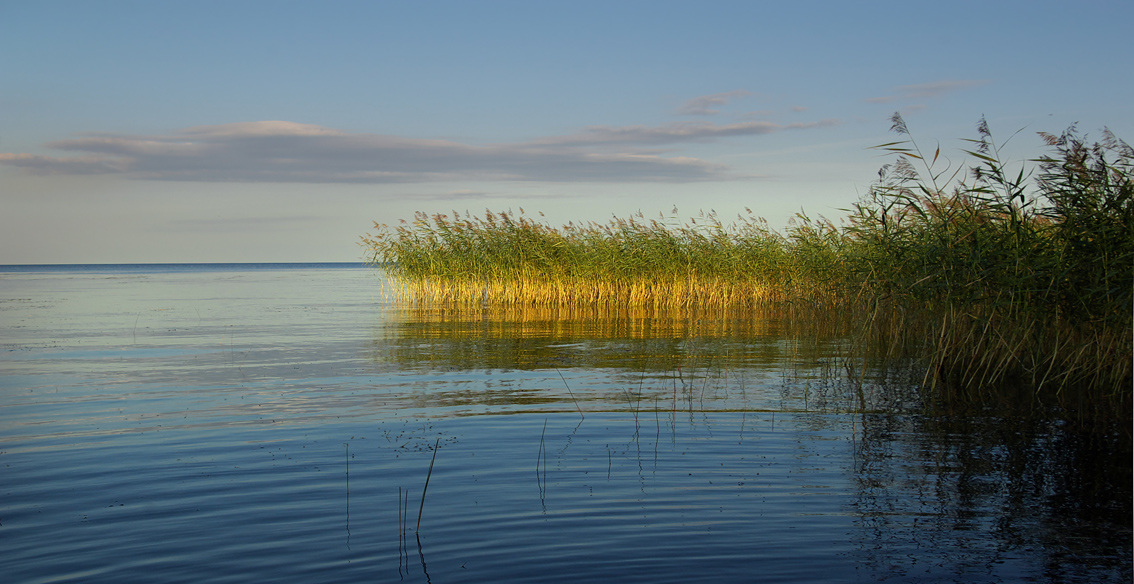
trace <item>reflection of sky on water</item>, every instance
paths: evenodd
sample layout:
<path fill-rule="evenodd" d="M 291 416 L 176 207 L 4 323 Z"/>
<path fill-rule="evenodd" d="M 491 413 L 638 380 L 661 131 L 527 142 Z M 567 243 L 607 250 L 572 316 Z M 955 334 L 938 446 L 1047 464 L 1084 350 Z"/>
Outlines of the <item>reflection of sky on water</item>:
<path fill-rule="evenodd" d="M 1003 411 L 956 415 L 918 411 L 909 369 L 873 370 L 859 392 L 840 353 L 846 345 L 836 330 L 796 329 L 782 315 L 510 312 L 401 310 L 386 303 L 381 274 L 366 270 L 185 271 L 151 273 L 0 273 L 0 461 L 6 466 L 0 523 L 13 573 L 25 579 L 90 573 L 103 580 L 140 577 L 159 566 L 178 574 L 283 581 L 387 579 L 401 572 L 414 581 L 425 579 L 416 551 L 405 558 L 397 531 L 397 489 L 409 491 L 413 520 L 434 444 L 441 444 L 422 524 L 423 557 L 434 580 L 543 580 L 615 577 L 625 581 L 685 581 L 702 577 L 829 581 L 834 573 L 848 580 L 1129 581 L 1130 444 L 1122 434 L 1091 433 L 1059 420 L 1017 419 Z M 346 538 L 346 464 L 349 459 L 349 542 Z"/>
<path fill-rule="evenodd" d="M 178 271 L 122 274 L 54 272 L 5 274 L 0 325 L 16 334 L 5 336 L 5 380 L 29 390 L 16 400 L 31 401 L 38 390 L 52 392 L 51 400 L 68 400 L 68 389 L 104 386 L 150 397 L 138 415 L 173 414 L 170 405 L 187 407 L 210 419 L 221 419 L 229 409 L 242 417 L 251 406 L 271 419 L 286 420 L 324 415 L 366 415 L 374 411 L 430 410 L 434 415 L 576 409 L 576 401 L 590 410 L 649 406 L 664 409 L 768 409 L 788 407 L 784 393 L 783 366 L 793 362 L 821 363 L 821 344 L 838 345 L 838 339 L 803 345 L 783 338 L 776 315 L 569 311 L 527 309 L 500 313 L 394 309 L 385 303 L 384 278 L 366 269 L 239 272 Z M 83 388 L 74 397 L 90 399 Z"/>

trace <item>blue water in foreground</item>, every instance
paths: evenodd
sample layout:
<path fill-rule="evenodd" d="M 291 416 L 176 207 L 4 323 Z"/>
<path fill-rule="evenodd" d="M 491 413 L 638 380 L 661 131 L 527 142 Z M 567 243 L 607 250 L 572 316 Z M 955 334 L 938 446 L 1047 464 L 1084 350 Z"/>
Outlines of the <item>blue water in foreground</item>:
<path fill-rule="evenodd" d="M 807 344 L 786 337 L 774 324 L 733 323 L 711 334 L 675 334 L 672 322 L 569 320 L 537 315 L 519 323 L 404 309 L 393 304 L 382 272 L 358 264 L 195 264 L 103 266 L 0 266 L 0 579 L 4 582 L 928 582 L 1128 582 L 1132 579 L 1129 439 L 1106 434 L 1083 436 L 1059 419 L 1017 419 L 1006 414 L 929 415 L 907 405 L 915 390 L 906 378 L 877 376 L 860 389 L 842 378 L 837 340 Z"/>

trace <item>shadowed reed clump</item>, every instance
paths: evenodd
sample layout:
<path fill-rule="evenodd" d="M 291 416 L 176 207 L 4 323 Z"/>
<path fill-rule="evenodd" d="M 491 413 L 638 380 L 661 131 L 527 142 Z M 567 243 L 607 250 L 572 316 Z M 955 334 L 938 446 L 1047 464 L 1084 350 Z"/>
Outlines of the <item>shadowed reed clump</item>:
<path fill-rule="evenodd" d="M 746 308 L 785 303 L 852 317 L 862 345 L 877 355 L 928 358 L 926 385 L 961 393 L 1013 387 L 1036 395 L 1050 389 L 1062 400 L 1089 394 L 1128 403 L 1132 384 L 1131 368 L 1134 273 L 1134 149 L 1105 130 L 1101 142 L 1090 144 L 1072 128 L 1060 135 L 1040 134 L 1050 154 L 1009 168 L 983 119 L 964 153 L 972 162 L 953 166 L 939 151 L 924 154 L 897 113 L 891 129 L 904 138 L 875 148 L 896 154 L 897 161 L 881 168 L 879 180 L 840 225 L 799 214 L 782 235 L 749 212 L 727 226 L 713 212 L 681 223 L 674 217 L 614 219 L 605 224 L 567 225 L 557 229 L 523 215 L 507 213 L 424 215 L 394 228 L 376 224 L 376 233 L 362 238 L 372 262 L 386 266 L 402 300 L 417 304 L 637 307 L 653 310 Z"/>
<path fill-rule="evenodd" d="M 920 340 L 920 352 L 931 354 L 931 370 L 957 390 L 1010 386 L 1042 389 L 1086 388 L 1128 401 L 1131 387 L 1131 334 L 1134 281 L 1134 150 L 1106 130 L 1100 143 L 1089 144 L 1071 128 L 1060 136 L 1039 134 L 1054 153 L 1036 160 L 1031 174 L 1023 164 L 1013 173 L 1004 162 L 984 119 L 978 125 L 978 137 L 964 153 L 977 161 L 974 166 L 939 169 L 940 148 L 927 157 L 912 139 L 902 118 L 895 113 L 892 129 L 907 139 L 877 147 L 899 154 L 898 161 L 881 169 L 879 183 L 852 210 L 843 234 L 850 271 L 866 292 L 873 334 Z"/>

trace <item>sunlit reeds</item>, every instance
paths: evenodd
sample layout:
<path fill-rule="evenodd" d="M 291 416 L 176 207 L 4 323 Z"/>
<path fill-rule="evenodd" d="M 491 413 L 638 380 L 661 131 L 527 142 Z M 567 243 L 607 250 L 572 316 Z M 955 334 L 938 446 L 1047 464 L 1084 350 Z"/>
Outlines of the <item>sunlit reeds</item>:
<path fill-rule="evenodd" d="M 395 279 L 395 290 L 401 299 L 423 304 L 454 303 L 519 304 L 541 306 L 594 305 L 640 306 L 661 308 L 750 306 L 801 297 L 817 300 L 835 294 L 830 243 L 822 240 L 838 237 L 833 224 L 803 221 L 785 237 L 769 228 L 764 220 L 748 215 L 727 226 L 711 213 L 674 226 L 663 218 L 647 220 L 641 215 L 604 224 L 569 225 L 556 229 L 521 214 L 487 212 L 484 218 L 458 213 L 428 216 L 420 212 L 412 222 L 392 229 L 376 224 L 376 234 L 363 238 L 374 262 L 386 265 Z"/>

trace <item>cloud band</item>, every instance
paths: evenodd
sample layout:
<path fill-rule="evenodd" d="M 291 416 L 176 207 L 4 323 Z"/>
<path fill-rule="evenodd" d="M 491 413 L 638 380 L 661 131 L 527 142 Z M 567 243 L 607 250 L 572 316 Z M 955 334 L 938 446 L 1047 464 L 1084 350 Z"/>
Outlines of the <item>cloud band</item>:
<path fill-rule="evenodd" d="M 705 142 L 727 137 L 762 135 L 787 130 L 820 127 L 836 123 L 830 120 L 786 125 L 758 122 L 717 125 L 705 122 L 682 122 L 658 126 L 590 127 L 577 134 L 543 138 L 520 144 L 470 145 L 446 140 L 420 139 L 378 134 L 354 134 L 320 126 L 283 121 L 247 122 L 189 128 L 167 135 L 92 134 L 46 144 L 50 148 L 76 154 L 62 157 L 0 153 L 0 164 L 18 167 L 35 174 L 117 174 L 131 179 L 225 182 L 376 183 L 405 183 L 435 181 L 650 182 L 731 180 L 739 178 L 726 166 L 691 157 L 663 155 L 643 148 L 686 142 Z"/>

